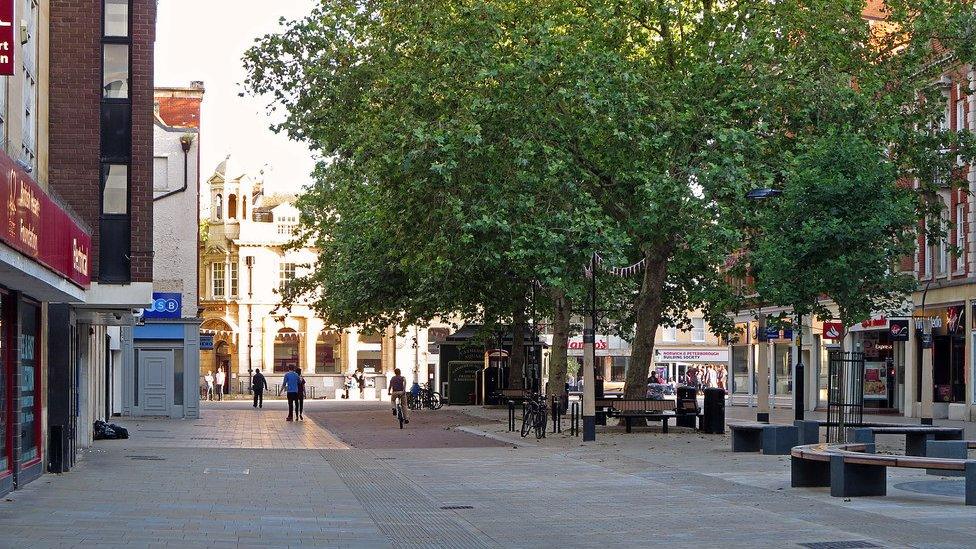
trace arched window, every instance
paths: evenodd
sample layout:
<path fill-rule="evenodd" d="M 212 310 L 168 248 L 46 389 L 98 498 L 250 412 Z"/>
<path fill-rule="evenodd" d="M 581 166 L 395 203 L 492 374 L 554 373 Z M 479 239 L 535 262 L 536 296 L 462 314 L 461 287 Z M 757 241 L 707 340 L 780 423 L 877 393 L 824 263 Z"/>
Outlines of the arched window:
<path fill-rule="evenodd" d="M 215 220 L 221 220 L 223 213 L 223 208 L 222 195 L 217 193 L 214 200 L 215 214 Z"/>
<path fill-rule="evenodd" d="M 282 328 L 277 332 L 274 344 L 274 359 L 273 364 L 274 372 L 279 373 L 288 371 L 290 367 L 299 368 L 299 334 L 294 330 L 290 328 Z"/>
<path fill-rule="evenodd" d="M 241 199 L 241 219 L 247 219 L 247 201 L 246 196 L 242 196 Z"/>
<path fill-rule="evenodd" d="M 316 360 L 315 367 L 315 373 L 342 373 L 337 356 L 337 352 L 339 341 L 339 337 L 335 334 L 324 331 L 319 334 L 316 342 L 315 353 Z"/>
<path fill-rule="evenodd" d="M 237 196 L 231 193 L 228 197 L 228 219 L 237 219 Z"/>

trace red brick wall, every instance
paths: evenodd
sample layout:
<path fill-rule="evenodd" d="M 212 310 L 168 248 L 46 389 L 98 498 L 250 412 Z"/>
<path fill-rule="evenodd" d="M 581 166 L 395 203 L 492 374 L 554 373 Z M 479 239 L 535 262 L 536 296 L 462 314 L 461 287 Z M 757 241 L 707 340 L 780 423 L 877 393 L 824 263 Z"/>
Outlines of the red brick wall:
<path fill-rule="evenodd" d="M 90 259 L 93 279 L 97 280 L 99 270 L 100 144 L 101 56 L 101 0 L 51 0 L 50 67 L 49 184 L 94 230 Z M 156 0 L 132 0 L 132 35 L 130 87 L 132 114 L 131 205 L 131 281 L 144 282 L 152 281 L 152 159 L 153 93 L 153 46 L 155 39 Z"/>
<path fill-rule="evenodd" d="M 132 139 L 131 189 L 132 219 L 132 280 L 138 282 L 152 281 L 153 221 L 152 191 L 153 187 L 153 116 L 154 108 L 153 51 L 155 39 L 156 0 L 131 0 L 133 45 L 131 50 Z"/>
<path fill-rule="evenodd" d="M 159 116 L 168 126 L 175 127 L 199 128 L 200 124 L 200 114 L 202 99 L 198 98 L 168 97 L 157 97 L 156 100 L 159 105 Z"/>

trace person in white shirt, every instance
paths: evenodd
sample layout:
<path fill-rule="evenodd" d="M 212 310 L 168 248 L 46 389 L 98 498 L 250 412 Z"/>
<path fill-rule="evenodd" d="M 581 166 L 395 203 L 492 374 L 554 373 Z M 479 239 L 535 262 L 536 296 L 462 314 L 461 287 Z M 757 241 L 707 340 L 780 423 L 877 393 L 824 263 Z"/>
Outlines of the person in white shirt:
<path fill-rule="evenodd" d="M 214 382 L 215 380 L 212 371 L 208 371 L 204 379 L 206 383 L 207 389 L 207 400 L 213 400 L 214 392 Z"/>
<path fill-rule="evenodd" d="M 216 377 L 216 388 L 217 400 L 220 401 L 222 400 L 223 388 L 225 383 L 226 375 L 222 368 L 219 368 Z"/>

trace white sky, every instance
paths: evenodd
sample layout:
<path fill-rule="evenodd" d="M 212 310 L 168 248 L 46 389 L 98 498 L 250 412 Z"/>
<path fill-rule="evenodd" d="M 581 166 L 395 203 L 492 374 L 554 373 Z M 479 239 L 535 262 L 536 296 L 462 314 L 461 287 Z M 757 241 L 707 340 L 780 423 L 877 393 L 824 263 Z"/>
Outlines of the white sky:
<path fill-rule="evenodd" d="M 279 18 L 295 19 L 310 12 L 315 0 L 276 0 L 269 2 L 230 0 L 159 0 L 155 54 L 155 82 L 157 86 L 188 86 L 192 80 L 203 80 L 205 88 L 201 122 L 201 184 L 206 181 L 227 154 L 232 154 L 237 163 L 255 172 L 265 165 L 266 193 L 296 191 L 309 182 L 314 163 L 307 148 L 271 131 L 264 101 L 247 96 L 238 97 L 244 77 L 241 55 L 257 37 L 277 30 Z"/>

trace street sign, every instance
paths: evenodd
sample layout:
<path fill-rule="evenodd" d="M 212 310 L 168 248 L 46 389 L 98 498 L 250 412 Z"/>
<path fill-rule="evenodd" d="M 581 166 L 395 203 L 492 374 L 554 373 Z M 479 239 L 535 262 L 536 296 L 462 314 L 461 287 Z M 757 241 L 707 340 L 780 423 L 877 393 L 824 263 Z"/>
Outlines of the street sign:
<path fill-rule="evenodd" d="M 0 76 L 10 76 L 14 75 L 14 50 L 15 44 L 14 23 L 14 0 L 0 0 Z"/>
<path fill-rule="evenodd" d="M 833 340 L 840 339 L 843 332 L 843 324 L 840 322 L 824 322 L 823 327 L 823 332 L 824 338 Z"/>
<path fill-rule="evenodd" d="M 148 319 L 177 319 L 181 318 L 182 299 L 182 294 L 178 293 L 153 292 L 153 302 L 149 308 L 144 309 L 143 314 L 143 318 Z"/>
<path fill-rule="evenodd" d="M 200 334 L 199 350 L 213 350 L 214 346 L 214 334 Z"/>
<path fill-rule="evenodd" d="M 909 319 L 893 319 L 889 321 L 889 332 L 891 341 L 908 341 L 910 333 L 909 323 Z"/>

